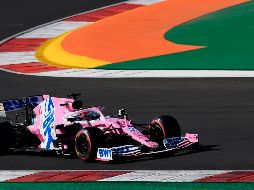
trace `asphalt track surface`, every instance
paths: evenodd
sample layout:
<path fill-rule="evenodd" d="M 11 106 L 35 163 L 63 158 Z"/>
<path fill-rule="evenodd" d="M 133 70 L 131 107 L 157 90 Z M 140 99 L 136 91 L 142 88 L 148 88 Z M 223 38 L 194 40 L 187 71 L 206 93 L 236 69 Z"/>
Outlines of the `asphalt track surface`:
<path fill-rule="evenodd" d="M 86 105 L 104 104 L 106 108 L 106 113 L 116 113 L 118 108 L 126 108 L 131 118 L 138 122 L 146 122 L 151 120 L 153 116 L 168 113 L 176 117 L 181 125 L 183 132 L 191 132 L 200 133 L 201 147 L 197 150 L 158 157 L 152 157 L 113 163 L 85 163 L 79 160 L 66 157 L 57 157 L 53 155 L 41 155 L 36 153 L 24 154 L 18 151 L 12 155 L 6 155 L 0 156 L 0 169 L 108 169 L 112 170 L 149 169 L 254 169 L 253 137 L 254 131 L 254 97 L 254 79 L 250 78 L 176 79 L 116 79 L 52 78 L 17 75 L 0 71 L 0 99 L 5 99 L 37 94 L 49 94 L 53 96 L 64 96 L 71 92 L 82 92 L 83 94 L 81 98 L 85 100 Z M 10 1 L 2 0 L 0 8 L 1 16 L 0 35 L 1 39 L 43 23 L 113 2 L 104 0 L 78 0 L 74 1 L 62 0 L 39 0 L 35 1 L 29 0 L 24 1 L 14 0 Z"/>

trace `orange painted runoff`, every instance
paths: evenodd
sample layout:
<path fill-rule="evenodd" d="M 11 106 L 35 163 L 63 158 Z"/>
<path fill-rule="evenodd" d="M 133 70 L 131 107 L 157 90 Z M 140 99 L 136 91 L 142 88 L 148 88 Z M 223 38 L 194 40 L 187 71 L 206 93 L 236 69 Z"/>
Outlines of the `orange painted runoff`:
<path fill-rule="evenodd" d="M 64 50 L 75 55 L 86 56 L 95 59 L 112 63 L 116 62 L 120 62 L 137 59 L 175 53 L 201 48 L 204 46 L 198 46 L 182 45 L 171 42 L 164 39 L 164 34 L 170 29 L 185 22 L 209 13 L 245 2 L 248 0 L 168 0 L 153 5 L 141 7 L 112 17 L 107 18 L 92 24 L 73 31 L 64 38 L 61 44 Z"/>

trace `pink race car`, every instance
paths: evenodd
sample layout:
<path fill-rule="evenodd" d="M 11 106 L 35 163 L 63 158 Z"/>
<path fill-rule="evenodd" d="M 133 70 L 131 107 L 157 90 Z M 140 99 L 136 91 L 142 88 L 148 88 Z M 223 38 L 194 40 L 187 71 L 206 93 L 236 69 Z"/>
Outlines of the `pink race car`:
<path fill-rule="evenodd" d="M 138 124 L 131 121 L 128 117 L 124 109 L 120 109 L 118 114 L 111 116 L 105 116 L 102 112 L 102 106 L 84 107 L 82 101 L 77 99 L 78 94 L 73 94 L 66 98 L 52 97 L 48 95 L 31 96 L 21 99 L 7 100 L 0 102 L 0 116 L 5 119 L 0 125 L 0 151 L 5 152 L 22 149 L 25 150 L 52 150 L 60 154 L 76 154 L 81 160 L 88 161 L 100 160 L 103 161 L 109 161 L 119 157 L 131 157 L 135 156 L 148 155 L 182 149 L 186 148 L 198 143 L 198 135 L 186 133 L 182 138 L 180 127 L 176 119 L 168 115 L 164 115 L 156 117 L 150 122 L 146 124 Z M 13 111 L 20 111 L 16 116 L 16 121 L 7 118 L 7 113 Z M 22 112 L 24 116 L 24 123 L 17 120 L 22 116 Z M 136 128 L 143 128 L 142 132 Z"/>

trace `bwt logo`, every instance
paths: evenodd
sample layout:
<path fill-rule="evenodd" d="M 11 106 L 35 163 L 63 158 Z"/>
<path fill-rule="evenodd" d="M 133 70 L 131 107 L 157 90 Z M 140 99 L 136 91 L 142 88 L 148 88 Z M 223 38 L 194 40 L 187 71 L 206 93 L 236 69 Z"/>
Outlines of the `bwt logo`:
<path fill-rule="evenodd" d="M 99 157 L 102 158 L 112 159 L 112 150 L 110 149 L 104 148 L 100 148 L 98 149 Z"/>

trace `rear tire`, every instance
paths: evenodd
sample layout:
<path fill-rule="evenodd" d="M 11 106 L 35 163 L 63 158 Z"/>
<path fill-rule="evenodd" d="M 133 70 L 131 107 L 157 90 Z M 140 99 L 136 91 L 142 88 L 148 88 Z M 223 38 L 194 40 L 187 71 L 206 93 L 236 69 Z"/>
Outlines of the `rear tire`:
<path fill-rule="evenodd" d="M 103 133 L 99 128 L 93 127 L 88 127 L 84 129 L 81 129 L 77 134 L 75 138 L 75 149 L 76 153 L 79 158 L 80 159 L 88 162 L 95 161 L 97 154 L 98 147 L 102 145 L 104 137 Z"/>
<path fill-rule="evenodd" d="M 177 120 L 173 117 L 169 115 L 162 115 L 153 119 L 150 124 L 149 129 L 150 140 L 158 143 L 161 148 L 164 148 L 163 141 L 165 138 L 180 137 L 181 135 L 181 130 Z"/>
<path fill-rule="evenodd" d="M 15 139 L 14 128 L 12 124 L 10 122 L 6 121 L 7 122 L 1 122 L 0 125 L 0 154 L 6 154 L 10 152 L 10 150 L 11 146 L 15 144 Z"/>

